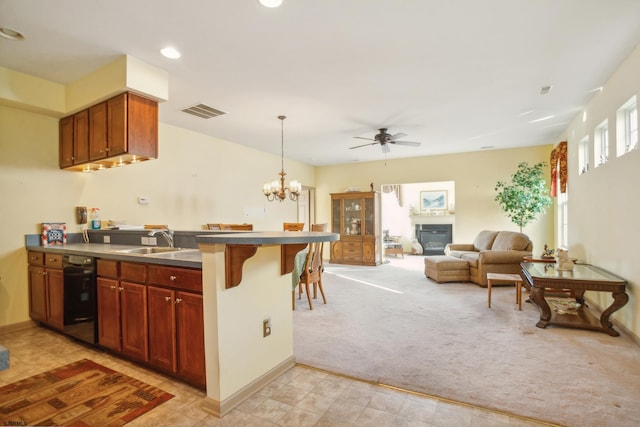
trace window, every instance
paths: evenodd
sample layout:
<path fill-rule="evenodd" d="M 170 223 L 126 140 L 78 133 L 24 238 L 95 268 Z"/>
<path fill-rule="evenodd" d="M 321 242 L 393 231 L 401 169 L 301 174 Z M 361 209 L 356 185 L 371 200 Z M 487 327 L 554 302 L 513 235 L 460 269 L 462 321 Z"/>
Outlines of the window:
<path fill-rule="evenodd" d="M 589 169 L 589 140 L 586 136 L 580 143 L 578 149 L 578 153 L 579 173 L 580 175 L 586 173 Z"/>
<path fill-rule="evenodd" d="M 594 135 L 594 162 L 596 167 L 603 165 L 607 163 L 609 150 L 608 145 L 608 120 L 604 120 L 595 130 Z"/>
<path fill-rule="evenodd" d="M 557 232 L 557 248 L 568 248 L 568 198 L 567 193 L 559 193 L 557 197 L 557 209 L 558 215 L 557 219 L 558 223 Z M 560 185 L 558 181 L 558 186 Z"/>
<path fill-rule="evenodd" d="M 634 96 L 617 111 L 617 117 L 616 131 L 617 135 L 616 140 L 616 149 L 618 157 L 638 148 L 638 121 L 636 96 Z"/>

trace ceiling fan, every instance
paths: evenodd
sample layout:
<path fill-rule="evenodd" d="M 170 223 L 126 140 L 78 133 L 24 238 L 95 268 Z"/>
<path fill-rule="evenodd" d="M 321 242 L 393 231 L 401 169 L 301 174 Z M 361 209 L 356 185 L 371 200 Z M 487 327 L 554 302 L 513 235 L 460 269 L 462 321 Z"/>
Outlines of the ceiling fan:
<path fill-rule="evenodd" d="M 387 132 L 387 128 L 380 128 L 379 133 L 375 135 L 373 139 L 369 138 L 361 137 L 353 137 L 355 138 L 369 140 L 374 142 L 369 143 L 350 147 L 350 149 L 353 149 L 371 145 L 380 144 L 381 148 L 384 153 L 388 153 L 390 150 L 389 144 L 403 145 L 408 146 L 414 146 L 416 147 L 421 145 L 421 142 L 403 141 L 399 139 L 408 136 L 403 133 L 397 133 L 392 135 Z"/>

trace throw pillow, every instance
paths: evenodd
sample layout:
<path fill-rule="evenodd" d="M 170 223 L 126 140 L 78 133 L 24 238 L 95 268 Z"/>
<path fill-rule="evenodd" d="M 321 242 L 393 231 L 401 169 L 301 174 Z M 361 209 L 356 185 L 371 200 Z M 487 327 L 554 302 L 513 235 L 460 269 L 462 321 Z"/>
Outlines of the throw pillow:
<path fill-rule="evenodd" d="M 487 250 L 491 249 L 495 239 L 499 232 L 496 231 L 485 230 L 480 232 L 474 241 L 473 245 L 475 250 L 478 251 Z"/>
<path fill-rule="evenodd" d="M 500 231 L 496 237 L 493 243 L 492 250 L 512 250 L 521 251 L 526 249 L 529 244 L 530 240 L 527 235 L 518 232 L 504 231 Z"/>

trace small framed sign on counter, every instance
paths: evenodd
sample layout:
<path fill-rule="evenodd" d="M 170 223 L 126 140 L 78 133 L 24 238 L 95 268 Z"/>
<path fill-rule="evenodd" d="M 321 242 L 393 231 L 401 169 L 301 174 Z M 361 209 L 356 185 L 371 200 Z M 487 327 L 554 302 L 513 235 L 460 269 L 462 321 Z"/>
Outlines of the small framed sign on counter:
<path fill-rule="evenodd" d="M 57 246 L 66 245 L 67 239 L 66 223 L 42 223 L 42 235 L 41 242 L 42 246 Z"/>

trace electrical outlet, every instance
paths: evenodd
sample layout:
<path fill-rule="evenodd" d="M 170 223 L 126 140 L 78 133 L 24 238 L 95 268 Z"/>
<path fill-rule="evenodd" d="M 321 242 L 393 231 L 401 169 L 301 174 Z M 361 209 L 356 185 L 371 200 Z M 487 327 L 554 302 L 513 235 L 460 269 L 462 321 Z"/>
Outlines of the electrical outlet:
<path fill-rule="evenodd" d="M 267 318 L 263 320 L 263 337 L 266 337 L 270 335 L 271 333 L 271 323 L 270 318 Z"/>
<path fill-rule="evenodd" d="M 106 235 L 108 236 L 103 236 L 103 243 L 108 244 L 110 243 L 110 236 Z"/>

